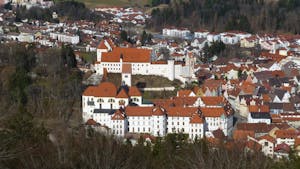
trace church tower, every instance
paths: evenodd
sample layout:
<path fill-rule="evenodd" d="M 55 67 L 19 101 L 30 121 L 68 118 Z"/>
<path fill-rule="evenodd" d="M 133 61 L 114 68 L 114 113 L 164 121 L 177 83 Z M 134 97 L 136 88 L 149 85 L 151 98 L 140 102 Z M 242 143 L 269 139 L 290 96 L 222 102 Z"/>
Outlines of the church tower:
<path fill-rule="evenodd" d="M 131 85 L 132 77 L 132 65 L 127 63 L 123 63 L 122 66 L 122 80 L 121 84 L 122 86 L 126 85 L 130 87 L 132 84 Z"/>

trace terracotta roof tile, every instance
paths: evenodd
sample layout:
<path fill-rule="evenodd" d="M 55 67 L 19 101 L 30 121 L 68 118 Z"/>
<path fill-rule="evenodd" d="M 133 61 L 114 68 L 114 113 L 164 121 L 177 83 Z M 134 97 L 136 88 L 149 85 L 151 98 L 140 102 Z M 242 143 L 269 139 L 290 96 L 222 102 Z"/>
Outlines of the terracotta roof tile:
<path fill-rule="evenodd" d="M 129 98 L 129 97 L 126 92 L 124 88 L 122 88 L 117 95 L 116 98 Z"/>
<path fill-rule="evenodd" d="M 158 116 L 165 115 L 166 114 L 164 109 L 158 106 L 154 108 L 153 111 L 153 115 Z"/>
<path fill-rule="evenodd" d="M 198 108 L 192 107 L 170 107 L 166 108 L 168 116 L 172 116 L 185 117 L 191 117 L 192 114 L 198 111 Z"/>
<path fill-rule="evenodd" d="M 224 102 L 227 100 L 222 96 L 204 96 L 206 97 L 201 97 L 201 99 L 205 105 L 224 105 Z"/>
<path fill-rule="evenodd" d="M 293 129 L 287 129 L 285 130 L 278 130 L 275 132 L 276 138 L 296 138 L 299 134 L 299 132 L 297 130 Z"/>
<path fill-rule="evenodd" d="M 130 64 L 122 64 L 122 73 L 127 73 L 131 74 L 132 72 L 132 65 Z"/>
<path fill-rule="evenodd" d="M 152 116 L 152 113 L 153 107 L 146 107 L 132 106 L 128 106 L 125 108 L 125 112 L 127 116 Z"/>
<path fill-rule="evenodd" d="M 101 61 L 104 62 L 119 62 L 121 57 L 123 58 L 123 62 L 133 62 L 138 63 L 136 62 L 146 63 L 150 63 L 151 59 L 151 50 L 146 49 L 132 48 L 127 48 L 115 47 L 111 52 L 103 53 L 102 56 Z"/>
<path fill-rule="evenodd" d="M 95 120 L 91 119 L 90 119 L 84 124 L 89 125 L 97 125 L 98 124 Z"/>
<path fill-rule="evenodd" d="M 250 105 L 249 108 L 249 112 L 270 112 L 269 106 L 267 105 Z"/>
<path fill-rule="evenodd" d="M 188 89 L 184 89 L 180 90 L 177 92 L 177 96 L 180 97 L 189 97 L 192 92 L 193 94 L 193 91 Z"/>
<path fill-rule="evenodd" d="M 203 122 L 203 120 L 198 113 L 193 113 L 190 119 L 190 123 L 198 123 L 202 124 Z"/>
<path fill-rule="evenodd" d="M 205 117 L 219 117 L 223 115 L 226 115 L 224 108 L 218 108 L 212 107 L 214 108 L 201 107 L 200 109 L 204 116 Z"/>
<path fill-rule="evenodd" d="M 142 95 L 139 89 L 135 86 L 131 86 L 129 89 L 128 95 L 131 96 L 142 96 Z"/>
<path fill-rule="evenodd" d="M 265 134 L 267 135 L 264 135 L 258 138 L 258 140 L 263 140 L 264 139 L 273 143 L 277 142 L 276 141 L 275 138 L 271 137 L 269 134 Z"/>
<path fill-rule="evenodd" d="M 111 119 L 114 120 L 124 120 L 125 118 L 124 114 L 120 111 L 122 110 L 116 110 L 114 114 L 112 115 Z"/>
<path fill-rule="evenodd" d="M 83 93 L 84 96 L 88 96 L 103 97 L 115 97 L 117 93 L 117 88 L 113 83 L 109 82 L 103 82 L 101 83 L 97 86 L 89 86 Z"/>
<path fill-rule="evenodd" d="M 250 130 L 235 130 L 233 133 L 233 139 L 237 141 L 246 140 L 248 139 L 248 136 L 252 137 L 256 136 L 255 135 L 254 131 Z"/>

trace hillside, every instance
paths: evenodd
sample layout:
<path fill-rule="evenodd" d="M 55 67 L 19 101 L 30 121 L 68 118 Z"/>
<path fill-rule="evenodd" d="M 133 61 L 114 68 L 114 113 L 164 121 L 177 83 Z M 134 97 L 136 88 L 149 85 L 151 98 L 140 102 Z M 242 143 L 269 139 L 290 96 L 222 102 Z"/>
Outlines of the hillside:
<path fill-rule="evenodd" d="M 77 1 L 85 3 L 86 6 L 91 8 L 105 6 L 105 7 L 110 6 L 124 7 L 127 6 L 138 6 L 143 7 L 143 6 L 148 4 L 149 2 L 149 0 L 133 0 L 135 1 L 129 0 L 77 0 Z"/>
<path fill-rule="evenodd" d="M 276 1 L 258 0 L 191 0 L 187 1 L 172 1 L 167 8 L 161 9 L 157 8 L 152 10 L 152 22 L 147 26 L 161 31 L 161 28 L 168 26 L 177 26 L 190 28 L 194 31 L 201 28 L 202 29 L 204 28 L 210 31 L 215 31 L 238 30 L 250 32 L 267 32 L 271 33 L 276 32 L 286 32 L 295 34 L 300 33 L 300 24 L 295 23 L 299 23 L 300 15 L 300 0 L 280 0 Z"/>

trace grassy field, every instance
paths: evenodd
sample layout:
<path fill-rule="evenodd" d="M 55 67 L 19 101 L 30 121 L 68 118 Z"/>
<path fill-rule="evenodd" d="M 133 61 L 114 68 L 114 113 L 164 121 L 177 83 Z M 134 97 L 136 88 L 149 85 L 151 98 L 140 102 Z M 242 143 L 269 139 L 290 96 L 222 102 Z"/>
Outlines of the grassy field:
<path fill-rule="evenodd" d="M 151 75 L 146 76 L 142 75 L 133 75 L 132 78 L 132 85 L 137 85 L 137 86 L 142 88 L 147 87 L 169 87 L 173 86 L 179 88 L 182 83 L 178 80 L 171 81 L 168 79 L 163 77 Z M 108 76 L 107 80 L 113 83 L 118 86 L 120 86 L 121 82 L 121 75 L 117 73 L 109 73 Z"/>
<path fill-rule="evenodd" d="M 119 7 L 132 6 L 138 6 L 143 7 L 145 5 L 149 4 L 150 0 L 77 0 L 77 1 L 85 3 L 86 5 L 87 6 L 91 8 L 105 6 L 115 6 Z"/>

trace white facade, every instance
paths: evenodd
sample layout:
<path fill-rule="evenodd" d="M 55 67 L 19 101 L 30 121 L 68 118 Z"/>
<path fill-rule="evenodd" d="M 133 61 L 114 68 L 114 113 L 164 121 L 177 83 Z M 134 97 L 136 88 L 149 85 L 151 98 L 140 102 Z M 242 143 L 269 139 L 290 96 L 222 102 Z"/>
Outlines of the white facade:
<path fill-rule="evenodd" d="M 151 56 L 138 56 L 141 57 L 149 57 L 149 60 L 145 59 L 142 61 L 134 61 L 134 59 L 128 59 L 130 57 L 135 58 L 134 54 L 127 56 L 127 61 L 121 57 L 120 55 L 118 59 L 110 60 L 104 60 L 102 57 L 103 53 L 107 53 L 114 50 L 104 39 L 104 42 L 102 41 L 104 47 L 97 49 L 97 61 L 95 64 L 95 69 L 97 74 L 103 74 L 103 70 L 106 69 L 108 73 L 122 73 L 122 64 L 131 64 L 131 73 L 134 75 L 138 74 L 143 75 L 155 75 L 165 77 L 172 81 L 175 79 L 185 82 L 191 79 L 196 79 L 194 72 L 194 68 L 195 60 L 192 55 L 185 56 L 186 63 L 184 66 L 181 64 L 175 64 L 175 60 L 168 60 L 167 63 L 161 63 L 151 62 Z M 139 49 L 137 48 L 135 49 L 130 49 L 132 54 L 133 53 L 139 54 Z M 123 48 L 119 48 L 117 49 L 122 53 Z M 124 48 L 125 51 L 129 48 Z"/>
<path fill-rule="evenodd" d="M 253 113 L 248 113 L 248 123 L 262 123 L 271 124 L 271 118 L 261 117 L 253 117 Z M 257 114 L 262 114 L 262 112 L 257 112 Z"/>
<path fill-rule="evenodd" d="M 50 34 L 50 38 L 52 39 L 59 40 L 57 41 L 62 42 L 74 44 L 78 44 L 80 39 L 79 40 L 79 36 L 78 35 L 74 35 L 63 33 L 55 33 L 51 32 Z"/>
<path fill-rule="evenodd" d="M 162 31 L 163 36 L 167 36 L 176 37 L 183 38 L 188 37 L 191 33 L 188 29 L 184 29 L 170 28 L 164 28 Z"/>

